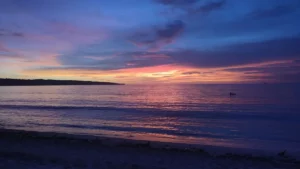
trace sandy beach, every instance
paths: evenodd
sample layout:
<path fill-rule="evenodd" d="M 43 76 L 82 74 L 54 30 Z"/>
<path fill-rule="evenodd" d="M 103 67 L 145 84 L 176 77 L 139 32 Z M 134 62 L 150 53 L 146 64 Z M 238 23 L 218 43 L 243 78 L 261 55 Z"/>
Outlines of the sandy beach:
<path fill-rule="evenodd" d="M 103 138 L 99 138 L 95 137 L 53 133 L 45 133 L 22 131 L 1 129 L 0 134 L 0 168 L 3 169 L 53 169 L 62 169 L 81 168 L 94 169 L 98 168 L 111 169 L 115 168 L 130 169 L 200 169 L 259 169 L 296 169 L 300 167 L 300 163 L 294 158 L 288 156 L 287 154 L 274 156 L 260 156 L 236 154 L 227 152 L 218 154 L 210 153 L 203 149 L 190 147 L 182 144 L 178 145 L 154 142 L 137 141 L 133 141 L 121 139 Z"/>

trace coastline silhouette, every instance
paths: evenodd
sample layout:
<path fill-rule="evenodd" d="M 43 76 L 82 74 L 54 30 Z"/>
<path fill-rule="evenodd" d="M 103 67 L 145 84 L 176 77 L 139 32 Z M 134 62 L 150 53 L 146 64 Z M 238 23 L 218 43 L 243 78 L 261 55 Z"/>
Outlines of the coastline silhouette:
<path fill-rule="evenodd" d="M 54 80 L 46 79 L 48 80 L 40 79 L 1 79 L 0 77 L 0 86 L 35 86 L 54 85 L 125 85 L 120 83 L 107 82 L 103 82 L 87 81 L 67 80 Z"/>

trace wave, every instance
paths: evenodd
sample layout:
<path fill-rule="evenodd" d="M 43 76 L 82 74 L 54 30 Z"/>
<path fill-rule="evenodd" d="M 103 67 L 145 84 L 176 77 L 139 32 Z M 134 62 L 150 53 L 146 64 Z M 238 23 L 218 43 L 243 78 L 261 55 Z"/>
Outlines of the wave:
<path fill-rule="evenodd" d="M 83 106 L 54 106 L 32 105 L 0 105 L 0 109 L 6 109 L 29 110 L 55 110 L 60 111 L 64 110 L 68 112 L 72 113 L 72 110 L 82 110 L 82 112 L 87 113 L 87 111 L 93 111 L 93 113 L 101 112 L 106 111 L 110 111 L 126 113 L 133 114 L 137 114 L 140 116 L 146 115 L 150 115 L 154 117 L 157 116 L 183 118 L 187 118 L 191 119 L 195 118 L 210 119 L 232 119 L 230 120 L 237 119 L 258 119 L 279 120 L 277 121 L 285 120 L 289 120 L 296 121 L 300 119 L 300 114 L 296 114 L 287 112 L 282 112 L 278 113 L 261 111 L 263 112 L 243 112 L 237 111 L 229 112 L 225 110 L 223 111 L 182 111 L 166 110 L 151 108 L 143 108 L 109 107 Z"/>
<path fill-rule="evenodd" d="M 182 137 L 203 138 L 208 138 L 226 140 L 249 140 L 247 141 L 254 140 L 275 141 L 285 141 L 297 143 L 300 143 L 300 138 L 289 139 L 285 138 L 277 137 L 266 137 L 262 138 L 258 137 L 252 137 L 233 135 L 223 134 L 203 133 L 199 132 L 195 133 L 185 131 L 183 132 L 179 130 L 171 130 L 155 128 L 137 127 L 123 127 L 113 126 L 87 125 L 65 124 L 48 124 L 30 123 L 30 128 L 41 127 L 49 127 L 53 129 L 53 127 L 64 128 L 91 130 L 102 130 L 116 132 L 128 132 L 131 134 L 135 134 L 133 133 L 140 134 L 153 134 L 169 136 Z M 15 125 L 8 125 L 3 128 L 7 127 L 12 128 L 26 128 L 29 126 Z M 86 131 L 87 135 L 90 132 Z M 61 129 L 58 131 L 62 131 Z M 90 133 L 90 135 L 94 135 L 92 134 Z"/>
<path fill-rule="evenodd" d="M 229 137 L 228 135 L 212 134 L 208 133 L 201 133 L 183 132 L 179 130 L 170 130 L 155 128 L 135 127 L 125 127 L 113 126 L 87 125 L 66 124 L 48 124 L 30 123 L 29 125 L 32 127 L 41 127 L 45 126 L 46 127 L 50 127 L 69 128 L 95 130 L 93 129 L 99 130 L 114 131 L 127 132 L 134 133 L 161 134 L 173 136 L 197 137 L 200 138 L 207 138 L 226 139 L 232 139 L 241 138 L 239 137 L 233 136 Z M 17 126 L 9 126 L 12 127 L 23 127 L 19 125 Z"/>

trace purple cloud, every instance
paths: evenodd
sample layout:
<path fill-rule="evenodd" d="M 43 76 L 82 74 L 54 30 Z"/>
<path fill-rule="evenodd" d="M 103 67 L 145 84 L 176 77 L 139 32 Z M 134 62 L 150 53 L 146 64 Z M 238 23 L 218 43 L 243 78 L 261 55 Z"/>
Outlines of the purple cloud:
<path fill-rule="evenodd" d="M 0 58 L 20 58 L 23 56 L 18 54 L 12 50 L 8 48 L 4 45 L 0 43 Z"/>
<path fill-rule="evenodd" d="M 9 51 L 4 45 L 0 43 L 0 52 L 8 52 Z"/>
<path fill-rule="evenodd" d="M 24 37 L 24 34 L 20 32 L 15 32 L 5 29 L 0 29 L 0 36 L 5 36 L 20 37 Z"/>
<path fill-rule="evenodd" d="M 255 63 L 259 63 L 269 61 L 280 60 L 295 59 L 299 59 L 300 55 L 300 37 L 295 37 L 293 38 L 285 38 L 279 39 L 260 42 L 255 42 L 242 44 L 232 45 L 226 47 L 218 48 L 208 51 L 187 50 L 183 50 L 172 52 L 167 53 L 176 63 L 180 63 L 186 65 L 198 67 L 222 67 L 239 65 Z"/>
<path fill-rule="evenodd" d="M 80 66 L 88 68 L 103 70 L 113 70 L 131 67 L 131 68 L 163 65 L 166 64 L 171 64 L 182 65 L 200 68 L 216 68 L 259 63 L 271 61 L 286 60 L 300 60 L 300 37 L 295 37 L 293 38 L 284 38 L 266 41 L 241 44 L 229 45 L 225 47 L 214 48 L 214 50 L 179 49 L 172 51 L 158 51 L 154 52 L 136 51 L 125 51 L 117 53 L 107 53 L 99 50 L 89 54 L 90 48 L 87 48 L 87 51 L 83 51 L 66 55 L 61 55 L 59 58 L 62 64 L 66 66 Z M 98 57 L 115 55 L 116 56 L 103 60 L 88 60 L 82 56 L 88 56 L 86 55 L 98 56 Z"/>
<path fill-rule="evenodd" d="M 224 69 L 224 71 L 235 72 L 244 72 L 245 75 L 246 73 L 246 79 L 258 80 L 262 79 L 268 81 L 283 82 L 281 81 L 288 82 L 299 82 L 300 76 L 300 64 L 295 61 L 289 61 L 291 62 L 282 63 L 278 63 L 265 66 L 258 66 L 260 67 L 253 66 L 238 68 L 232 68 Z M 261 74 L 262 75 L 264 76 L 262 78 Z"/>

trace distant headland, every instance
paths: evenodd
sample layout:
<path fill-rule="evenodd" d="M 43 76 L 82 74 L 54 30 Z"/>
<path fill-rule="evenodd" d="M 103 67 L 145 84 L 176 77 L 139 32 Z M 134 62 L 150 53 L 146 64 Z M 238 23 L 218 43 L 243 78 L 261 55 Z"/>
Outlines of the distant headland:
<path fill-rule="evenodd" d="M 14 79 L 0 78 L 0 86 L 42 86 L 61 85 L 125 85 L 120 83 L 104 82 L 88 81 L 70 80 L 59 80 L 41 79 Z"/>

